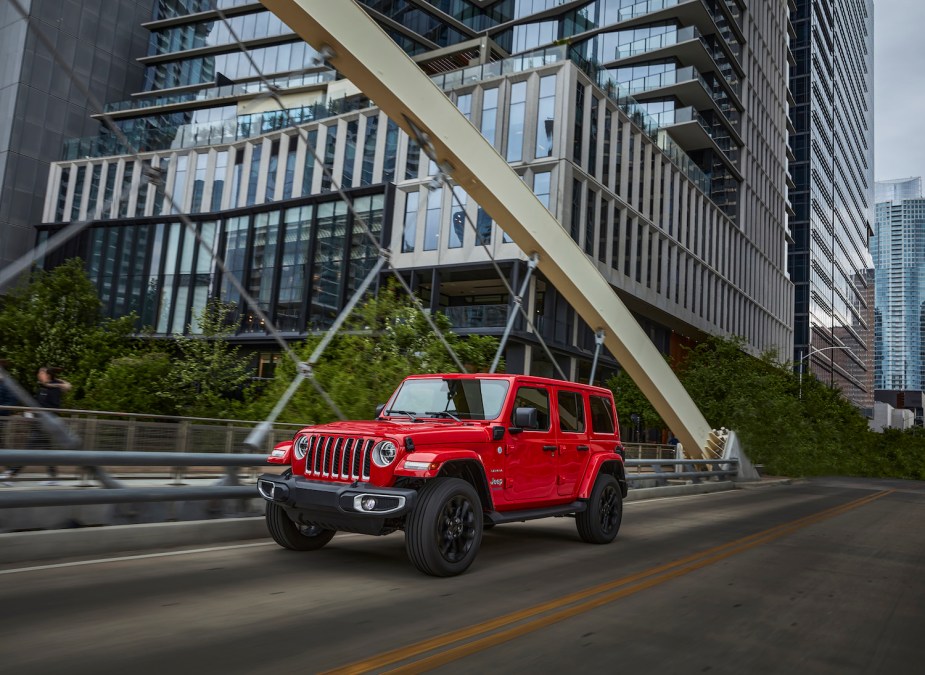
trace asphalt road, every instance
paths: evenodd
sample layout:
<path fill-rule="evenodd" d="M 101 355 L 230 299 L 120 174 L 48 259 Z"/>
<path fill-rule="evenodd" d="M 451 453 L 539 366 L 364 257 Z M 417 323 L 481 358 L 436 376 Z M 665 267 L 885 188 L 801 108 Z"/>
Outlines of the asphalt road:
<path fill-rule="evenodd" d="M 402 534 L 379 538 L 340 534 L 323 551 L 300 554 L 262 543 L 193 552 L 168 552 L 115 559 L 0 569 L 0 672 L 37 674 L 52 673 L 304 673 L 351 667 L 351 672 L 568 673 L 580 671 L 655 673 L 920 673 L 925 665 L 925 483 L 831 479 L 708 495 L 626 503 L 623 528 L 615 543 L 601 547 L 580 543 L 570 518 L 496 527 L 485 534 L 479 558 L 466 574 L 449 580 L 423 577 L 406 561 Z"/>

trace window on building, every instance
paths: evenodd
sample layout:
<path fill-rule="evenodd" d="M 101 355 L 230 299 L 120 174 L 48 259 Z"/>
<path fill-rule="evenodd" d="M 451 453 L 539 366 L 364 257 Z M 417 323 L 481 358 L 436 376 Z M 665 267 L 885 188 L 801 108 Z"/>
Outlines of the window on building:
<path fill-rule="evenodd" d="M 403 226 L 402 247 L 402 252 L 413 252 L 415 249 L 419 200 L 419 192 L 416 191 L 407 193 Z"/>
<path fill-rule="evenodd" d="M 537 109 L 536 148 L 535 154 L 536 158 L 548 157 L 552 155 L 553 148 L 554 128 L 555 104 L 556 76 L 550 75 L 540 78 L 539 89 L 539 97 Z"/>
<path fill-rule="evenodd" d="M 459 186 L 453 186 L 452 201 L 450 205 L 450 230 L 449 235 L 448 248 L 459 248 L 463 246 L 465 238 L 465 231 L 467 226 L 465 210 L 468 197 L 467 193 Z"/>
<path fill-rule="evenodd" d="M 425 218 L 425 225 L 423 250 L 435 250 L 438 248 L 443 190 L 444 189 L 440 188 L 429 192 L 427 200 L 427 208 Z"/>
<path fill-rule="evenodd" d="M 526 105 L 526 96 L 527 82 L 517 82 L 512 85 L 509 110 L 506 159 L 510 162 L 522 161 L 523 152 L 524 128 Z"/>
<path fill-rule="evenodd" d="M 481 117 L 480 130 L 484 138 L 494 146 L 496 143 L 496 131 L 498 107 L 498 95 L 499 89 L 496 87 L 491 89 L 487 89 L 483 91 L 483 95 Z"/>

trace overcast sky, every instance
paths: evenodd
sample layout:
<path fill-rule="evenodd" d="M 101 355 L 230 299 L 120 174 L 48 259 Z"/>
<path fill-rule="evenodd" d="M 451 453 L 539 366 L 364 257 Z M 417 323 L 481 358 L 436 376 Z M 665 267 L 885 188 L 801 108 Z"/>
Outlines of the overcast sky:
<path fill-rule="evenodd" d="M 875 180 L 882 180 L 925 175 L 925 30 L 925 3 L 921 0 L 874 0 L 875 34 L 874 56 L 875 60 Z"/>

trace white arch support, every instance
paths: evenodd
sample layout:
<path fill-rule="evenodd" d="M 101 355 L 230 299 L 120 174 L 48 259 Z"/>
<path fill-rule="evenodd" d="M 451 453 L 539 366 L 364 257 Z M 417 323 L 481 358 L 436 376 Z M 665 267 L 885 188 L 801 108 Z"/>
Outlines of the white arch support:
<path fill-rule="evenodd" d="M 324 53 L 329 63 L 358 87 L 406 132 L 413 136 L 423 132 L 433 146 L 440 167 L 452 176 L 501 227 L 526 254 L 539 254 L 539 269 L 592 329 L 605 331 L 605 344 L 684 445 L 688 455 L 696 457 L 714 454 L 718 439 L 683 386 L 613 289 L 574 241 L 520 179 L 518 175 L 420 69 L 353 0 L 262 0 L 264 4 L 318 51 Z"/>

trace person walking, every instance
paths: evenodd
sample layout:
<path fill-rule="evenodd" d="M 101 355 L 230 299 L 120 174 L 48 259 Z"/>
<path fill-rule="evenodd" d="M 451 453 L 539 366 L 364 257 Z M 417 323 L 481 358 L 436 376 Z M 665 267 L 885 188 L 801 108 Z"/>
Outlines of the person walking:
<path fill-rule="evenodd" d="M 12 412 L 2 406 L 18 406 L 20 402 L 13 393 L 6 381 L 7 375 L 0 374 L 0 417 L 11 416 Z M 8 479 L 14 476 L 22 467 L 7 467 L 7 469 L 0 473 L 0 485 L 7 486 L 12 486 Z M 10 363 L 5 359 L 0 359 L 0 367 L 3 373 L 7 373 Z M 0 434 L 4 429 L 0 428 Z"/>
<path fill-rule="evenodd" d="M 60 409 L 63 394 L 73 388 L 70 383 L 58 377 L 59 369 L 50 367 L 41 367 L 38 372 L 38 389 L 36 395 L 36 400 L 43 408 L 54 409 Z M 57 468 L 53 466 L 47 466 L 48 479 L 43 485 L 57 485 Z M 39 436 L 47 444 L 50 439 L 44 432 Z"/>

